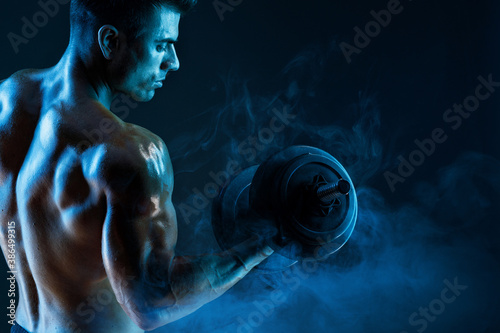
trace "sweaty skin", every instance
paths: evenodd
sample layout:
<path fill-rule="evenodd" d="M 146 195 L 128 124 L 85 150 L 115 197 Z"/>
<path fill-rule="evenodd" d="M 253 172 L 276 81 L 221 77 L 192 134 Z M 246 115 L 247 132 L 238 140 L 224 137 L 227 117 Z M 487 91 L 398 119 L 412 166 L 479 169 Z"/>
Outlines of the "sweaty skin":
<path fill-rule="evenodd" d="M 179 14 L 171 9 L 163 7 L 154 12 L 140 39 L 132 43 L 112 26 L 104 26 L 99 30 L 97 43 L 80 46 L 79 39 L 84 37 L 84 31 L 73 31 L 68 49 L 56 66 L 41 70 L 26 70 L 18 72 L 0 84 L 0 239 L 4 257 L 8 252 L 8 222 L 15 221 L 16 275 L 19 299 L 16 321 L 30 332 L 141 332 L 159 327 L 186 315 L 225 292 L 265 258 L 272 254 L 272 250 L 254 238 L 224 253 L 191 257 L 176 256 L 177 224 L 172 198 L 174 184 L 172 167 L 167 148 L 161 139 L 144 128 L 124 122 L 109 111 L 111 101 L 120 91 L 139 101 L 149 101 L 168 72 L 178 70 L 179 64 L 173 44 L 177 38 Z M 102 129 L 94 142 L 90 142 L 84 133 Z"/>

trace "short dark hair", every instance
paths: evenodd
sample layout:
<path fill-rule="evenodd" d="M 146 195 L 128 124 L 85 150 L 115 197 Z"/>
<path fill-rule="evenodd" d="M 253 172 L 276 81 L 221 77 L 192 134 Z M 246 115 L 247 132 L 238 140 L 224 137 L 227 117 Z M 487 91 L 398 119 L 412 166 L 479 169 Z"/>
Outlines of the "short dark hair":
<path fill-rule="evenodd" d="M 92 27 L 108 24 L 115 26 L 119 30 L 124 31 L 130 38 L 135 38 L 153 10 L 162 6 L 170 7 L 177 11 L 183 16 L 194 7 L 198 0 L 71 0 L 70 20 L 72 29 L 76 28 L 83 29 L 88 29 Z"/>

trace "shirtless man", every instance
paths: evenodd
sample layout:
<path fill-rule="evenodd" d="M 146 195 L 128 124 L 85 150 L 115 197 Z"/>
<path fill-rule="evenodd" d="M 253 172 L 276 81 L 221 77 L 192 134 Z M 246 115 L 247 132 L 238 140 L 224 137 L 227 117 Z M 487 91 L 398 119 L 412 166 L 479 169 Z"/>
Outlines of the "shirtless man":
<path fill-rule="evenodd" d="M 116 94 L 123 93 L 138 101 L 150 101 L 169 71 L 179 70 L 179 62 L 174 49 L 180 16 L 194 6 L 195 0 L 73 0 L 71 6 L 71 36 L 68 48 L 58 63 L 52 68 L 17 72 L 0 84 L 0 204 L 1 246 L 5 257 L 8 252 L 8 223 L 15 221 L 15 265 L 19 302 L 13 331 L 28 332 L 110 332 L 128 333 L 154 329 L 187 315 L 225 292 L 273 251 L 255 238 L 221 254 L 190 257 L 176 256 L 177 222 L 172 200 L 173 172 L 167 149 L 162 139 L 145 129 L 122 121 L 108 110 Z M 82 315 L 82 304 L 87 304 L 104 293 L 114 296 L 92 316 Z M 104 127 L 101 140 L 90 143 L 82 133 Z"/>

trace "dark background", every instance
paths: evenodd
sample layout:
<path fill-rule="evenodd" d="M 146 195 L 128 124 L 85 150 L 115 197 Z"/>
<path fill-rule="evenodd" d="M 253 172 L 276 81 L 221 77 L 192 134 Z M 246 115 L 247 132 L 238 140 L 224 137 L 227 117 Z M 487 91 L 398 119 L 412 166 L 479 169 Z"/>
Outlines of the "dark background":
<path fill-rule="evenodd" d="M 179 222 L 178 253 L 191 254 L 217 250 L 208 219 L 208 210 L 187 217 L 178 209 L 181 204 L 192 205 L 194 191 L 212 182 L 208 173 L 224 170 L 228 159 L 236 160 L 244 167 L 256 164 L 281 148 L 296 144 L 307 144 L 325 149 L 339 159 L 350 172 L 357 190 L 360 209 L 358 223 L 349 243 L 336 254 L 305 275 L 296 267 L 283 275 L 254 272 L 225 295 L 186 318 L 157 331 L 166 332 L 418 332 L 499 332 L 499 208 L 500 164 L 499 159 L 500 92 L 495 92 L 454 131 L 442 118 L 445 111 L 474 93 L 479 76 L 499 81 L 500 3 L 492 1 L 448 1 L 412 0 L 400 1 L 403 8 L 359 54 L 353 54 L 351 64 L 346 61 L 338 45 L 343 42 L 353 44 L 355 26 L 363 27 L 373 19 L 369 11 L 386 9 L 388 1 L 326 1 L 244 0 L 220 19 L 211 1 L 203 1 L 181 22 L 180 39 L 177 49 L 181 64 L 180 71 L 171 75 L 153 101 L 131 109 L 125 120 L 148 128 L 162 137 L 169 148 L 176 174 L 174 198 Z M 22 68 L 45 68 L 55 64 L 65 49 L 69 36 L 68 5 L 62 5 L 59 12 L 16 54 L 7 37 L 8 32 L 21 33 L 23 15 L 30 19 L 41 7 L 34 1 L 18 1 L 2 5 L 0 16 L 0 77 L 5 78 Z M 397 173 L 400 155 L 407 159 L 417 147 L 413 141 L 428 139 L 435 128 L 442 128 L 448 137 L 406 180 L 391 191 L 384 177 L 386 171 Z M 281 110 L 286 105 L 297 117 L 252 159 L 238 151 L 237 146 L 269 125 L 273 107 Z M 468 287 L 424 328 L 423 324 L 411 325 L 409 317 L 439 298 L 447 280 L 453 283 L 454 279 Z M 268 304 L 272 290 L 279 290 L 287 301 L 266 310 L 257 304 Z M 6 283 L 0 292 L 4 307 L 8 304 Z M 1 325 L 8 327 L 5 316 Z"/>

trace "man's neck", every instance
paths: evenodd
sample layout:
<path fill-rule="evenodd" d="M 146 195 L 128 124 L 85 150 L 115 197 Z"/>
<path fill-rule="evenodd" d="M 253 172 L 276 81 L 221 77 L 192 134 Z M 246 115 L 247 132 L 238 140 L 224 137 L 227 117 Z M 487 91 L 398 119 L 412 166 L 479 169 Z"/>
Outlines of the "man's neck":
<path fill-rule="evenodd" d="M 75 48 L 70 45 L 60 60 L 53 69 L 56 75 L 63 80 L 64 84 L 69 86 L 77 91 L 86 95 L 90 98 L 98 101 L 110 110 L 111 103 L 116 94 L 106 80 L 104 67 L 101 61 L 97 61 L 94 57 L 82 57 L 80 53 L 75 50 Z"/>

